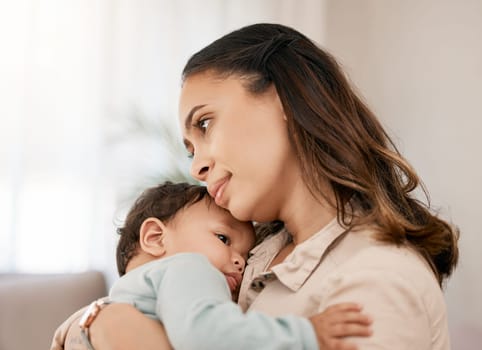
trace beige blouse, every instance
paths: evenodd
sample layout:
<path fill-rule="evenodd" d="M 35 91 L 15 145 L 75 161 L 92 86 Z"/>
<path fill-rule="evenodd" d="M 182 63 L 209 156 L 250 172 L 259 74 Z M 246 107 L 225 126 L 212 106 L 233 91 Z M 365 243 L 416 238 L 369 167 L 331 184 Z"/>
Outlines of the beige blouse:
<path fill-rule="evenodd" d="M 261 311 L 274 316 L 289 314 L 309 316 L 324 310 L 327 306 L 342 302 L 356 302 L 362 305 L 364 310 L 373 320 L 373 336 L 366 338 L 354 337 L 350 340 L 359 345 L 359 349 L 422 350 L 450 349 L 445 302 L 443 294 L 433 273 L 424 259 L 412 249 L 405 246 L 399 247 L 374 240 L 372 230 L 362 229 L 346 233 L 334 218 L 326 227 L 306 241 L 296 246 L 293 252 L 281 263 L 273 267 L 271 271 L 266 271 L 272 259 L 289 240 L 289 235 L 285 230 L 270 237 L 252 250 L 245 273 L 239 297 L 239 302 L 243 309 Z"/>

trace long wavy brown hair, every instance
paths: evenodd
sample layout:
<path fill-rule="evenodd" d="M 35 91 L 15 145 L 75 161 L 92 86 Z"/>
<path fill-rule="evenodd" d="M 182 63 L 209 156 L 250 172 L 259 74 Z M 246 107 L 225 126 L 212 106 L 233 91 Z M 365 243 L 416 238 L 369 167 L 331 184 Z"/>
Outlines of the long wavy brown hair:
<path fill-rule="evenodd" d="M 234 75 L 242 78 L 247 90 L 254 95 L 263 94 L 270 87 L 274 85 L 282 103 L 288 123 L 288 129 L 292 144 L 300 160 L 303 178 L 312 193 L 326 197 L 321 184 L 328 182 L 334 194 L 339 222 L 348 229 L 367 224 L 376 227 L 379 240 L 399 245 L 408 244 L 414 247 L 427 261 L 432 268 L 440 284 L 451 274 L 458 260 L 458 229 L 440 218 L 430 209 L 427 193 L 414 170 L 401 155 L 376 117 L 354 91 L 334 58 L 301 33 L 291 28 L 276 24 L 255 24 L 240 29 L 223 36 L 192 56 L 184 68 L 183 79 L 198 73 L 210 71 L 222 77 Z M 426 194 L 427 204 L 415 198 L 414 192 L 418 187 Z"/>

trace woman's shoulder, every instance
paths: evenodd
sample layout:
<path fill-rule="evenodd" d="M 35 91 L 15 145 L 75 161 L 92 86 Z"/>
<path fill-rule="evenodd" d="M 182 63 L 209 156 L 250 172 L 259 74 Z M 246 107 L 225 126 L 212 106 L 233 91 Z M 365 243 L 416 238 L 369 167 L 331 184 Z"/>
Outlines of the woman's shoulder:
<path fill-rule="evenodd" d="M 349 232 L 346 236 L 332 252 L 328 258 L 336 267 L 333 272 L 337 274 L 350 275 L 350 274 L 373 273 L 381 279 L 394 278 L 401 278 L 418 289 L 436 286 L 438 288 L 438 283 L 434 274 L 431 268 L 424 258 L 413 248 L 407 244 L 402 244 L 398 245 L 378 240 L 374 229 L 368 227 Z"/>
<path fill-rule="evenodd" d="M 320 266 L 320 275 L 325 272 L 326 278 L 318 282 L 322 292 L 320 310 L 337 303 L 350 301 L 359 303 L 372 318 L 377 321 L 374 325 L 374 336 L 367 341 L 387 346 L 400 340 L 399 336 L 403 336 L 410 348 L 440 348 L 432 341 L 447 343 L 446 328 L 446 311 L 443 293 L 432 270 L 421 256 L 408 245 L 396 245 L 376 240 L 375 230 L 364 229 L 349 232 L 330 253 L 326 258 L 330 262 L 325 269 Z M 407 332 L 393 332 L 393 329 L 403 329 Z M 413 337 L 414 332 L 419 332 L 417 337 Z"/>

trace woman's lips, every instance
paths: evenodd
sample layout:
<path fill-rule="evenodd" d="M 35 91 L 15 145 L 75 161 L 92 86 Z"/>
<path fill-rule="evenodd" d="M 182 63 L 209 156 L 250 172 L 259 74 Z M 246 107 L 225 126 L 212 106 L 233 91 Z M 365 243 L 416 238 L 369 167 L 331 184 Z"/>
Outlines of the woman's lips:
<path fill-rule="evenodd" d="M 215 202 L 217 205 L 221 205 L 222 201 L 222 197 L 225 189 L 229 180 L 229 176 L 227 176 L 219 180 L 212 185 L 213 186 L 208 186 L 208 191 L 212 198 L 214 198 Z"/>

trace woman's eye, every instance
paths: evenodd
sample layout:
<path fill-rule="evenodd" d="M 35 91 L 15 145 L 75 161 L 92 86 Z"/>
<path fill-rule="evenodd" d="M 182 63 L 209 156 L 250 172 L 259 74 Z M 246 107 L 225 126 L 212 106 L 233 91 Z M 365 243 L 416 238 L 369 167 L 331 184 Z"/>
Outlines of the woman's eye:
<path fill-rule="evenodd" d="M 206 131 L 210 122 L 210 119 L 202 119 L 198 121 L 197 126 L 197 127 L 203 131 Z"/>
<path fill-rule="evenodd" d="M 220 234 L 216 234 L 217 238 L 221 240 L 225 245 L 229 245 L 230 243 L 230 239 L 226 235 Z"/>

